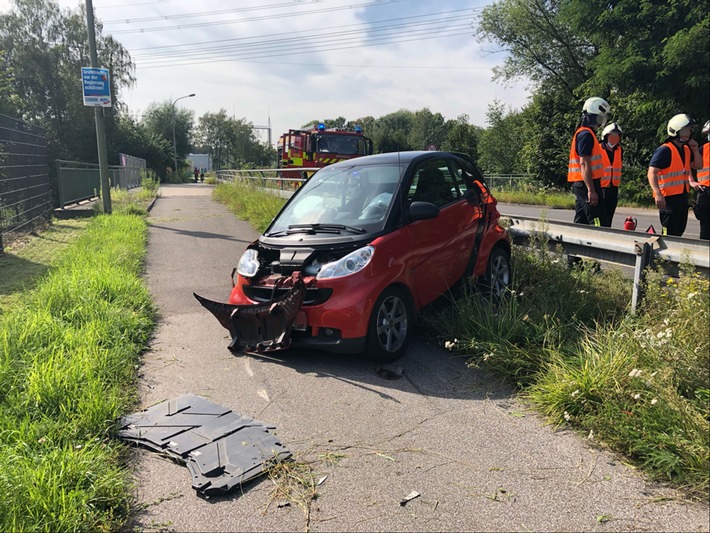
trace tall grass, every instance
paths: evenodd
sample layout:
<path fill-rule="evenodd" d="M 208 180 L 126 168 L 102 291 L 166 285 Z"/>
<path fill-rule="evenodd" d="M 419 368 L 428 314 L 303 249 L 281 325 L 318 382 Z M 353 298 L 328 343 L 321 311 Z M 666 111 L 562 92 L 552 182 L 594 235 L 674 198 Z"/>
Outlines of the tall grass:
<path fill-rule="evenodd" d="M 62 258 L 33 291 L 28 292 L 23 305 L 0 317 L 0 459 L 4 466 L 0 473 L 0 529 L 4 531 L 34 530 L 57 531 L 115 530 L 124 520 L 129 507 L 130 489 L 129 478 L 122 461 L 123 446 L 112 438 L 115 420 L 134 404 L 135 396 L 131 385 L 135 378 L 140 353 L 146 346 L 154 324 L 154 311 L 148 291 L 141 280 L 147 233 L 145 220 L 139 216 L 115 214 L 95 217 L 84 233 L 64 254 Z"/>
<path fill-rule="evenodd" d="M 508 298 L 492 304 L 474 293 L 432 314 L 423 314 L 424 321 L 454 341 L 447 345 L 471 357 L 469 365 L 490 368 L 513 380 L 526 396 L 555 424 L 567 424 L 585 431 L 591 439 L 612 447 L 643 467 L 650 476 L 687 489 L 689 494 L 707 498 L 710 469 L 708 442 L 710 431 L 710 310 L 709 282 L 686 265 L 679 279 L 668 279 L 660 270 L 648 272 L 643 310 L 635 316 L 627 313 L 632 283 L 616 271 L 599 270 L 584 264 L 569 268 L 561 253 L 548 255 L 546 243 L 541 239 L 530 248 L 514 247 L 515 284 Z M 554 280 L 554 289 L 550 291 L 550 280 Z"/>
<path fill-rule="evenodd" d="M 264 192 L 262 188 L 252 180 L 235 180 L 234 182 L 224 183 L 219 183 L 215 188 L 213 196 L 216 200 L 224 204 L 236 215 L 240 218 L 249 222 L 257 231 L 262 232 L 266 229 L 274 217 L 285 203 L 285 199 L 273 194 Z"/>

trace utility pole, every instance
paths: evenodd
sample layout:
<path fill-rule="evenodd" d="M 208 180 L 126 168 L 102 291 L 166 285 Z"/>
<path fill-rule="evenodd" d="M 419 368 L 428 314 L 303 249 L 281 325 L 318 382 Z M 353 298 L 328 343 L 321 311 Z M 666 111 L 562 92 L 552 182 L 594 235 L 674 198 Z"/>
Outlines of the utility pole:
<path fill-rule="evenodd" d="M 104 213 L 109 214 L 112 212 L 109 181 L 104 121 L 104 114 L 103 107 L 94 107 L 100 177 L 102 201 Z M 86 0 L 86 8 L 87 24 L 91 67 L 95 68 L 99 67 L 96 48 L 95 27 L 92 0 Z"/>

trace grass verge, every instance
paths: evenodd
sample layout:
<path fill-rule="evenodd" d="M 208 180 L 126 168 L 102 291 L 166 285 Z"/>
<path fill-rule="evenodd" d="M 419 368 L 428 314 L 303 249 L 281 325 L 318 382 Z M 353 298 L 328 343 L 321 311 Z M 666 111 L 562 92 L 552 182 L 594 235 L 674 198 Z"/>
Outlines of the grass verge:
<path fill-rule="evenodd" d="M 521 391 L 554 425 L 566 425 L 583 431 L 592 440 L 624 454 L 653 478 L 686 490 L 689 495 L 707 500 L 710 477 L 710 405 L 710 310 L 709 283 L 686 267 L 679 279 L 668 279 L 659 272 L 649 272 L 643 310 L 635 316 L 627 312 L 632 284 L 618 272 L 600 271 L 583 264 L 570 270 L 561 253 L 554 257 L 544 253 L 545 245 L 533 250 L 514 247 L 515 286 L 509 298 L 494 304 L 474 293 L 433 314 L 424 314 L 423 321 L 450 339 L 446 346 L 470 356 L 469 365 L 492 369 L 511 379 Z M 555 280 L 555 291 L 548 290 L 550 278 Z"/>
<path fill-rule="evenodd" d="M 264 231 L 278 211 L 285 204 L 285 199 L 272 194 L 266 193 L 252 180 L 237 180 L 233 182 L 217 184 L 213 194 L 214 199 L 226 205 L 228 209 L 240 218 L 249 222 L 259 233 Z"/>
<path fill-rule="evenodd" d="M 154 326 L 155 311 L 141 277 L 148 228 L 144 219 L 116 205 L 112 216 L 99 215 L 88 221 L 85 229 L 48 264 L 46 272 L 32 289 L 18 292 L 21 297 L 0 318 L 0 460 L 4 466 L 0 478 L 0 531 L 44 530 L 49 531 L 106 531 L 119 529 L 127 517 L 132 493 L 130 475 L 125 467 L 126 449 L 114 436 L 114 422 L 134 405 L 133 385 L 141 351 L 145 348 Z"/>
<path fill-rule="evenodd" d="M 544 206 L 555 209 L 573 209 L 575 205 L 575 198 L 572 193 L 518 190 L 520 191 L 500 191 L 494 192 L 496 199 L 502 203 L 507 203 L 531 205 Z"/>

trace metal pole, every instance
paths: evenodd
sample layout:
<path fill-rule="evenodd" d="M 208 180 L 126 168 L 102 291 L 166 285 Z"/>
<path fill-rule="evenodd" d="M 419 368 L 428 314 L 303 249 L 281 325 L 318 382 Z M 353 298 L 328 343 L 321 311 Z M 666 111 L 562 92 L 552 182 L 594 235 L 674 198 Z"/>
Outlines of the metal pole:
<path fill-rule="evenodd" d="M 104 213 L 109 214 L 112 212 L 108 171 L 103 107 L 98 106 L 94 108 L 100 178 L 103 207 Z M 92 0 L 86 0 L 86 11 L 91 65 L 94 69 L 99 67 L 97 56 L 96 47 L 94 18 Z"/>
<path fill-rule="evenodd" d="M 176 138 L 175 127 L 175 105 L 178 100 L 185 98 L 194 97 L 196 93 L 193 93 L 188 95 L 180 97 L 176 99 L 172 102 L 172 131 L 173 139 L 174 161 L 174 171 L 177 175 L 178 170 L 177 163 Z"/>

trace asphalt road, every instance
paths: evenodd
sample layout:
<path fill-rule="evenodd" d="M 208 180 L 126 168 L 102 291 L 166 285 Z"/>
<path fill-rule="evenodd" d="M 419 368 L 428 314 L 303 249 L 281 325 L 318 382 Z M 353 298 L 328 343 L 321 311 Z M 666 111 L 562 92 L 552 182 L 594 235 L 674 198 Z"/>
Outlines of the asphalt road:
<path fill-rule="evenodd" d="M 206 500 L 195 496 L 188 469 L 152 452 L 136 449 L 134 464 L 139 514 L 133 527 L 150 531 L 709 531 L 710 513 L 707 506 L 684 501 L 679 493 L 647 481 L 620 458 L 596 447 L 594 442 L 567 429 L 554 430 L 494 377 L 466 367 L 465 361 L 418 337 L 398 364 L 405 373 L 400 380 L 385 380 L 375 372 L 377 365 L 355 356 L 290 351 L 274 356 L 233 356 L 226 348 L 229 334 L 192 297 L 193 290 L 210 299 L 226 300 L 231 286 L 229 276 L 246 244 L 257 237 L 255 231 L 210 199 L 211 187 L 201 184 L 165 186 L 151 213 L 146 278 L 162 316 L 141 370 L 140 393 L 143 407 L 190 392 L 275 426 L 274 433 L 294 455 L 295 464 L 311 468 L 316 481 L 326 477 L 309 509 L 275 494 L 276 485 L 264 477 L 225 497 Z M 413 490 L 422 495 L 403 506 L 399 502 Z"/>
<path fill-rule="evenodd" d="M 514 215 L 539 218 L 543 216 L 549 221 L 560 222 L 574 222 L 574 210 L 554 209 L 525 205 L 499 203 L 498 208 L 503 215 Z M 637 220 L 637 231 L 644 232 L 652 225 L 657 233 L 661 233 L 661 226 L 657 209 L 650 209 L 617 207 L 612 224 L 613 229 L 624 229 L 624 220 L 630 216 Z M 689 210 L 688 223 L 683 238 L 699 239 L 699 222 Z"/>

